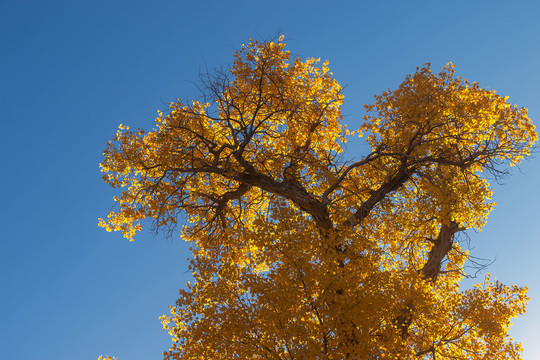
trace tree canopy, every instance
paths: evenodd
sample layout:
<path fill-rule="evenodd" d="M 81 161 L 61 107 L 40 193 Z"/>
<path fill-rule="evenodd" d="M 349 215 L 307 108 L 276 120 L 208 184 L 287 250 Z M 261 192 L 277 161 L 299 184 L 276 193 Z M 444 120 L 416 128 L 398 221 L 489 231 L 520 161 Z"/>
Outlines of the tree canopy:
<path fill-rule="evenodd" d="M 190 266 L 194 280 L 180 291 L 180 298 L 160 320 L 173 338 L 165 359 L 520 359 L 521 345 L 507 334 L 511 319 L 525 312 L 526 288 L 501 284 L 487 275 L 484 281 L 465 291 L 459 286 L 471 257 L 466 247 L 466 230 L 481 230 L 494 205 L 489 180 L 505 175 L 510 167 L 527 157 L 537 137 L 526 109 L 508 103 L 508 99 L 455 75 L 452 63 L 436 75 L 427 63 L 396 88 L 376 96 L 359 126 L 344 125 L 340 110 L 343 100 L 342 88 L 333 77 L 328 63 L 313 58 L 292 60 L 281 37 L 273 42 L 251 40 L 236 52 L 230 70 L 204 74 L 199 85 L 199 101 L 170 103 L 167 113 L 159 113 L 153 131 L 131 131 L 123 125 L 106 148 L 101 166 L 106 183 L 123 190 L 115 200 L 118 207 L 99 225 L 120 232 L 131 241 L 145 218 L 157 229 L 171 231 L 178 228 L 182 238 L 192 244 Z M 371 149 L 363 156 L 344 152 L 347 141 L 356 136 L 363 137 Z"/>

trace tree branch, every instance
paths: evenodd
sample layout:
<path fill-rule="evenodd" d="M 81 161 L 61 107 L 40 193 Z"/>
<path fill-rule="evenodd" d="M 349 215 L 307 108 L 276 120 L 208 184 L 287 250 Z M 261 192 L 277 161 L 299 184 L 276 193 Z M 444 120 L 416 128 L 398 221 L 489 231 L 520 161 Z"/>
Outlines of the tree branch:
<path fill-rule="evenodd" d="M 448 224 L 443 224 L 436 239 L 433 242 L 434 244 L 429 253 L 427 262 L 421 270 L 424 278 L 435 281 L 440 272 L 441 264 L 444 258 L 452 248 L 454 234 L 465 229 L 465 228 L 459 226 L 459 223 L 452 221 Z"/>

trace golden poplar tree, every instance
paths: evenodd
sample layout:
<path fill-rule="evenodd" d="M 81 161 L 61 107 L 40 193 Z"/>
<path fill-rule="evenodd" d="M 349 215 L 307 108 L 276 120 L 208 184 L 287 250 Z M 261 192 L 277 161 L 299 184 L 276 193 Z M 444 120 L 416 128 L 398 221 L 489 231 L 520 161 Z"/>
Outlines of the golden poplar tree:
<path fill-rule="evenodd" d="M 171 103 L 166 114 L 160 113 L 152 132 L 132 131 L 122 126 L 105 150 L 102 165 L 105 181 L 122 192 L 115 200 L 118 208 L 99 224 L 131 240 L 145 218 L 157 229 L 180 229 L 182 239 L 191 243 L 193 281 L 185 286 L 171 312 L 160 319 L 173 338 L 165 359 L 336 359 L 519 359 L 522 348 L 507 335 L 511 319 L 525 312 L 527 297 L 525 287 L 507 286 L 488 277 L 469 290 L 460 289 L 465 264 L 472 259 L 461 240 L 468 229 L 481 230 L 493 205 L 488 179 L 498 178 L 527 156 L 537 137 L 526 109 L 509 104 L 506 98 L 455 75 L 452 63 L 435 75 L 427 64 L 408 77 L 396 90 L 383 92 L 372 105 L 365 105 L 367 115 L 359 128 L 348 130 L 339 111 L 343 101 L 342 89 L 325 63 L 313 58 L 291 60 L 282 37 L 274 42 L 251 41 L 235 53 L 231 69 L 202 77 L 200 101 Z M 351 160 L 344 155 L 344 144 L 353 136 L 364 137 L 371 149 L 365 156 Z"/>

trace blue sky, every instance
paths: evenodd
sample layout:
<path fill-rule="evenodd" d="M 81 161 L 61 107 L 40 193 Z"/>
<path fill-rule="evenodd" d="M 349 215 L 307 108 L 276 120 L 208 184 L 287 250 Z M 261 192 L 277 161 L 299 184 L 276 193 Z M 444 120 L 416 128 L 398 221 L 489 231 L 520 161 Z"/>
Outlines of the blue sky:
<path fill-rule="evenodd" d="M 157 111 L 176 98 L 193 98 L 196 92 L 192 84 L 204 63 L 213 66 L 230 64 L 234 50 L 250 38 L 284 34 L 289 51 L 298 56 L 328 59 L 336 78 L 346 86 L 344 113 L 350 129 L 360 124 L 364 105 L 382 90 L 396 87 L 406 76 L 427 61 L 437 70 L 454 61 L 457 74 L 510 97 L 510 101 L 529 108 L 529 116 L 539 124 L 540 114 L 540 24 L 537 19 L 540 9 L 538 1 L 315 1 L 145 1 L 54 1 L 0 0 L 0 118 L 2 122 L 1 160 L 0 273 L 0 340 L 4 359 L 95 359 L 101 354 L 113 354 L 121 360 L 159 359 L 171 342 L 157 319 L 176 299 L 178 290 L 187 280 L 187 245 L 177 238 L 172 240 L 145 231 L 132 243 L 97 227 L 97 218 L 107 214 L 112 204 L 112 191 L 102 183 L 98 165 L 106 141 L 112 137 L 120 123 L 150 129 Z M 537 257 L 540 250 L 539 192 L 540 160 L 537 156 L 524 163 L 503 186 L 496 186 L 495 199 L 498 203 L 482 233 L 470 233 L 474 255 L 496 260 L 488 272 L 508 284 L 529 285 L 531 299 L 526 316 L 517 320 L 511 330 L 513 337 L 524 342 L 524 359 L 540 359 L 540 345 L 536 340 L 540 329 L 540 262 Z M 361 155 L 358 148 L 350 147 L 352 157 Z"/>

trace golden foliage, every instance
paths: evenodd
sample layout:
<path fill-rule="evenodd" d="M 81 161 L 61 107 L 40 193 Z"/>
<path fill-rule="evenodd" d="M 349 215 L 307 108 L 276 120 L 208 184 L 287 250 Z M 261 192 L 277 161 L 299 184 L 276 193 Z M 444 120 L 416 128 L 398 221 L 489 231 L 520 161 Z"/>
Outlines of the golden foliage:
<path fill-rule="evenodd" d="M 122 126 L 108 145 L 101 165 L 105 182 L 122 189 L 117 209 L 99 224 L 108 230 L 120 231 L 131 241 L 143 219 L 151 219 L 156 229 L 175 229 L 180 215 L 187 217 L 180 237 L 193 244 L 191 265 L 194 281 L 181 290 L 179 300 L 161 320 L 174 342 L 165 359 L 501 359 L 520 359 L 521 346 L 507 336 L 511 319 L 525 312 L 526 288 L 503 285 L 487 277 L 484 283 L 464 292 L 458 288 L 469 253 L 460 247 L 459 234 L 468 229 L 481 230 L 493 205 L 488 177 L 498 177 L 526 157 L 537 136 L 525 109 L 509 104 L 507 99 L 455 75 L 452 63 L 435 75 L 426 64 L 393 91 L 383 92 L 367 110 L 363 125 L 351 132 L 341 121 L 342 90 L 325 63 L 317 59 L 291 60 L 282 38 L 275 42 L 251 41 L 235 53 L 232 70 L 202 77 L 200 101 L 171 103 L 167 115 L 159 112 L 155 129 L 147 133 Z M 344 145 L 351 136 L 365 134 L 372 151 L 357 162 L 344 160 Z"/>

